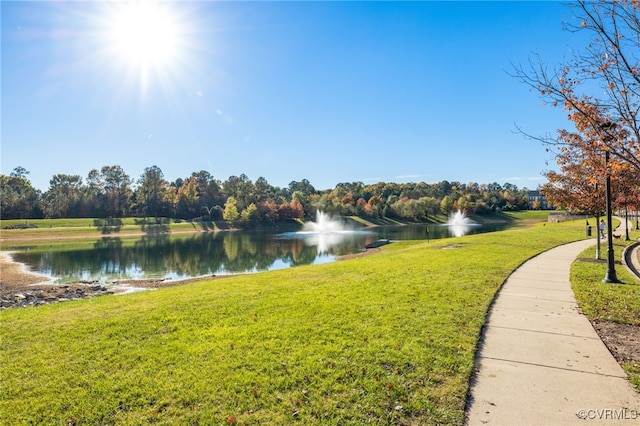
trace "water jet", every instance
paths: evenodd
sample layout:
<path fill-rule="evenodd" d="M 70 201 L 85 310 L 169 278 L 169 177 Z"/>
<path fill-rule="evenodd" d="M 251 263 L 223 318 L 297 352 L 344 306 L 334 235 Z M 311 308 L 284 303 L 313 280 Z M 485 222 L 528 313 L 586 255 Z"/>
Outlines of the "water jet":
<path fill-rule="evenodd" d="M 450 214 L 448 221 L 445 225 L 449 227 L 449 231 L 450 235 L 455 237 L 459 237 L 463 236 L 469 232 L 471 226 L 477 226 L 478 224 L 473 221 L 466 216 L 462 211 L 458 210 L 457 212 Z"/>
<path fill-rule="evenodd" d="M 316 213 L 316 221 L 306 222 L 303 226 L 301 233 L 319 233 L 317 234 L 347 232 L 351 231 L 342 221 L 334 218 L 329 214 L 319 210 Z"/>

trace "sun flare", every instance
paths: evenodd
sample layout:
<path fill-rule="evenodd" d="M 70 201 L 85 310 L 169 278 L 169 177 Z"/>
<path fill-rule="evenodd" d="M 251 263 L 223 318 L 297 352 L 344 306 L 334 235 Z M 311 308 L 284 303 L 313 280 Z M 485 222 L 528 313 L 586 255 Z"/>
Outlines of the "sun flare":
<path fill-rule="evenodd" d="M 146 63 L 163 63 L 170 60 L 174 56 L 177 42 L 176 25 L 167 12 L 149 3 L 140 3 L 123 10 L 121 15 L 115 21 L 112 31 L 114 46 L 125 60 Z"/>
<path fill-rule="evenodd" d="M 153 75 L 170 75 L 183 60 L 184 40 L 184 32 L 178 14 L 170 8 L 170 3 L 151 1 L 132 2 L 116 3 L 116 7 L 111 11 L 106 30 L 108 49 L 115 66 L 124 69 L 130 76 L 133 72 L 138 75 L 141 84 L 146 87 Z"/>

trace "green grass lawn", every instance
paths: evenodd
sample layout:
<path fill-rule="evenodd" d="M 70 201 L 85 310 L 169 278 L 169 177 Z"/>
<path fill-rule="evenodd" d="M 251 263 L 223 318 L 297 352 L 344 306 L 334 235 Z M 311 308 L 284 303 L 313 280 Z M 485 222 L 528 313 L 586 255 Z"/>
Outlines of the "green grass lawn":
<path fill-rule="evenodd" d="M 616 274 L 620 282 L 616 284 L 602 283 L 606 270 L 606 240 L 601 248 L 601 262 L 594 262 L 596 250 L 595 246 L 583 252 L 572 266 L 571 273 L 571 280 L 573 289 L 579 304 L 584 314 L 592 320 L 610 321 L 619 323 L 640 325 L 640 280 L 621 265 L 616 265 Z M 622 363 L 622 366 L 629 375 L 631 381 L 640 391 L 640 361 L 627 361 Z M 640 232 L 634 230 L 629 233 L 631 241 L 627 242 L 621 239 L 614 241 L 614 253 L 616 259 L 620 259 L 623 250 L 626 246 L 640 238 Z"/>
<path fill-rule="evenodd" d="M 139 225 L 156 223 L 156 219 L 152 218 L 139 218 L 127 217 L 129 218 L 109 219 L 87 218 L 48 219 L 7 219 L 0 221 L 1 228 L 12 226 L 28 225 L 47 229 L 54 228 L 80 228 L 87 227 L 91 228 L 97 226 L 122 226 Z M 175 223 L 172 219 L 161 218 L 161 221 L 166 224 Z"/>
<path fill-rule="evenodd" d="M 389 245 L 381 252 L 365 257 L 325 264 L 205 281 L 148 292 L 62 303 L 34 308 L 0 310 L 0 418 L 7 424 L 292 424 L 463 424 L 466 397 L 479 335 L 488 308 L 498 288 L 517 266 L 541 251 L 566 242 L 584 238 L 584 224 L 580 221 L 428 242 L 402 242 Z"/>
<path fill-rule="evenodd" d="M 27 220 L 21 219 L 0 221 L 0 235 L 3 240 L 3 248 L 24 244 L 25 240 L 85 239 L 89 237 L 137 235 L 144 234 L 194 232 L 212 231 L 219 230 L 218 225 L 213 222 L 191 222 L 165 218 L 131 218 L 111 219 L 82 218 L 76 219 L 39 219 Z M 12 227 L 25 225 L 34 226 L 33 228 L 19 229 L 9 229 Z"/>

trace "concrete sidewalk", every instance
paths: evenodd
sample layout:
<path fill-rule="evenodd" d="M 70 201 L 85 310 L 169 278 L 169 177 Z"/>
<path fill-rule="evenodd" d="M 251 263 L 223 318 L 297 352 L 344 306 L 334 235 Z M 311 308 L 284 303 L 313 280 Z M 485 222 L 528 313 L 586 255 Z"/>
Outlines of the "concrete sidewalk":
<path fill-rule="evenodd" d="M 591 239 L 561 246 L 541 254 L 525 263 L 510 276 L 500 291 L 491 309 L 476 361 L 476 375 L 471 385 L 471 395 L 467 408 L 467 425 L 473 425 L 633 425 L 640 424 L 640 395 L 627 380 L 627 376 L 597 335 L 588 319 L 580 313 L 569 280 L 570 266 L 580 252 L 596 243 Z"/>

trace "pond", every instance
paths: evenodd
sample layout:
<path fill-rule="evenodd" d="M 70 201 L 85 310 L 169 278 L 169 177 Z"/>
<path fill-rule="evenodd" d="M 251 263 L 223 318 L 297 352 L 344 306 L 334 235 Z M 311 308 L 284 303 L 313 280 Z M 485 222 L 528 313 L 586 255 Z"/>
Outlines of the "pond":
<path fill-rule="evenodd" d="M 382 239 L 397 240 L 436 239 L 450 237 L 454 231 L 451 227 L 440 225 L 405 225 L 401 226 L 385 226 L 355 230 L 342 230 L 334 232 L 295 232 L 279 233 L 260 231 L 211 232 L 195 234 L 161 235 L 130 238 L 107 237 L 87 242 L 68 244 L 41 244 L 12 248 L 14 259 L 26 265 L 33 271 L 53 277 L 55 282 L 60 284 L 79 281 L 96 281 L 104 283 L 124 279 L 183 279 L 207 275 L 222 275 L 258 272 L 334 261 L 337 257 L 363 251 L 367 245 Z M 472 225 L 466 230 L 470 233 L 490 232 L 507 228 L 509 224 Z"/>

